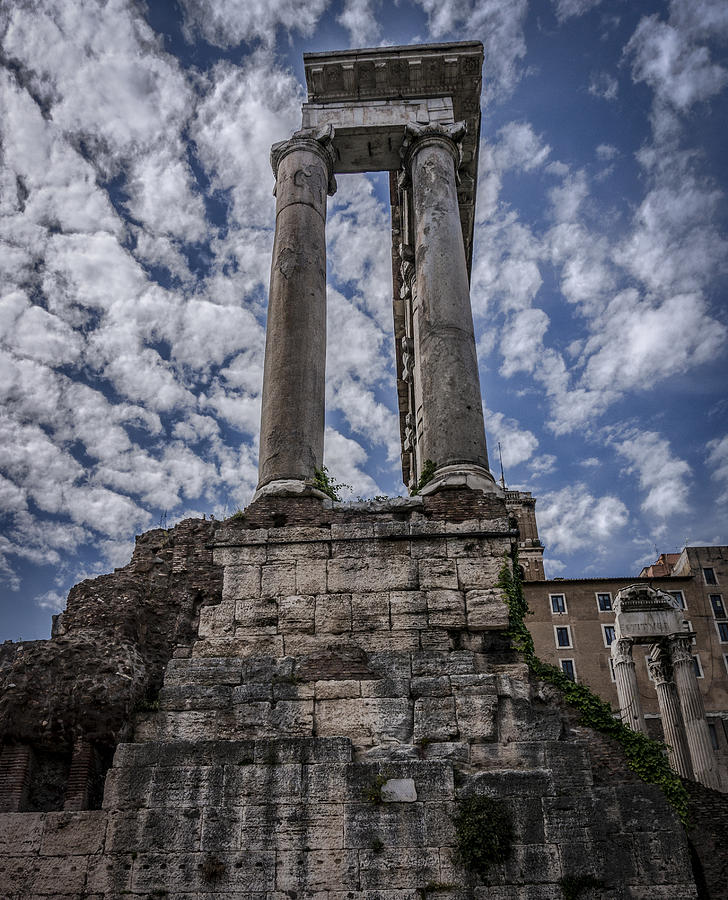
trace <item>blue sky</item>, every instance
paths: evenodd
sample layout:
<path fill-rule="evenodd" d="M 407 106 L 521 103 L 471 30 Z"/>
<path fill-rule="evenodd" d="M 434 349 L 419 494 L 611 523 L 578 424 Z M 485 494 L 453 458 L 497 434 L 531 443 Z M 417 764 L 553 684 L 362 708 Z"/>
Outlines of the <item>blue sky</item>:
<path fill-rule="evenodd" d="M 45 637 L 72 584 L 128 562 L 135 533 L 191 515 L 224 517 L 249 502 L 255 485 L 266 300 L 274 211 L 268 148 L 298 128 L 304 94 L 302 53 L 360 46 L 479 39 L 485 44 L 483 121 L 472 290 L 491 462 L 501 441 L 508 485 L 534 492 L 549 575 L 612 575 L 636 572 L 658 552 L 693 543 L 728 543 L 726 158 L 728 6 L 721 0 L 650 2 L 582 0 L 423 0 L 386 3 L 375 0 L 189 0 L 137 3 L 126 0 L 11 0 L 0 13 L 3 50 L 0 89 L 0 416 L 0 639 Z M 393 357 L 386 177 L 345 176 L 328 207 L 329 324 L 326 465 L 360 496 L 402 493 Z"/>

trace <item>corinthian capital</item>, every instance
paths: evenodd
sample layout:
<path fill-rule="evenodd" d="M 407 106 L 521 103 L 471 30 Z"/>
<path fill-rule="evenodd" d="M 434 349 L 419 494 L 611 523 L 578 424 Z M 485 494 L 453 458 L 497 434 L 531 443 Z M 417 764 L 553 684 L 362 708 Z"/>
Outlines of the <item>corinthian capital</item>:
<path fill-rule="evenodd" d="M 332 143 L 335 133 L 333 125 L 328 125 L 317 129 L 302 129 L 294 133 L 290 139 L 276 143 L 271 147 L 270 160 L 274 174 L 277 180 L 279 166 L 284 157 L 293 151 L 300 150 L 316 153 L 326 165 L 327 173 L 327 194 L 332 197 L 338 189 L 334 175 L 334 167 L 336 159 L 336 153 Z"/>
<path fill-rule="evenodd" d="M 453 157 L 456 172 L 460 165 L 462 157 L 462 140 L 466 133 L 466 123 L 462 121 L 457 123 L 447 124 L 434 123 L 424 124 L 408 123 L 405 127 L 405 136 L 400 151 L 400 155 L 406 168 L 415 153 L 424 147 L 434 144 L 445 145 Z"/>
<path fill-rule="evenodd" d="M 615 666 L 623 664 L 633 665 L 632 650 L 632 641 L 628 639 L 623 638 L 617 640 L 612 643 L 612 648 L 611 652 Z"/>
<path fill-rule="evenodd" d="M 670 655 L 673 666 L 685 664 L 693 665 L 691 647 L 691 636 L 672 636 L 670 639 Z"/>

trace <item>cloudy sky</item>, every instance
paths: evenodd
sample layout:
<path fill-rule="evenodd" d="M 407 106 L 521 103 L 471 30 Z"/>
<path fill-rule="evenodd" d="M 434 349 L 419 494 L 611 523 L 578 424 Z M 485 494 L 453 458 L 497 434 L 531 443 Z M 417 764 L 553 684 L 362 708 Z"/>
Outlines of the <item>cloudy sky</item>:
<path fill-rule="evenodd" d="M 394 0 L 32 0 L 7 0 L 0 13 L 0 391 L 2 395 L 0 434 L 0 638 L 44 638 L 72 583 L 127 562 L 135 533 L 191 515 L 226 516 L 248 503 L 255 485 L 266 304 L 274 209 L 268 147 L 299 127 L 304 88 L 302 52 L 389 44 L 480 39 L 485 45 L 483 120 L 472 294 L 492 465 L 501 441 L 507 484 L 534 492 L 550 575 L 632 574 L 656 554 L 690 543 L 728 542 L 728 312 L 726 308 L 726 160 L 728 7 L 723 0 Z M 340 176 L 338 194 L 329 200 L 329 327 L 326 465 L 359 496 L 402 493 L 395 400 L 386 176 Z"/>

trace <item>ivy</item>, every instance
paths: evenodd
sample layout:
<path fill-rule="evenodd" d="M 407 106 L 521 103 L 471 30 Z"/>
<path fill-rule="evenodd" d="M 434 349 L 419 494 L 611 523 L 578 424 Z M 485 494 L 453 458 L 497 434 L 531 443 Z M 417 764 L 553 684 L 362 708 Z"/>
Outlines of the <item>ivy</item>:
<path fill-rule="evenodd" d="M 504 592 L 509 610 L 510 625 L 509 632 L 514 647 L 522 653 L 531 673 L 538 679 L 551 684 L 561 691 L 567 701 L 580 710 L 580 723 L 612 737 L 623 747 L 630 768 L 646 782 L 659 786 L 683 823 L 688 824 L 688 795 L 678 775 L 672 770 L 660 744 L 640 732 L 635 732 L 614 717 L 610 705 L 593 693 L 586 685 L 573 682 L 559 668 L 543 662 L 536 654 L 532 636 L 525 623 L 525 616 L 529 611 L 523 590 L 523 577 L 515 552 L 511 561 L 506 557 L 500 572 L 498 585 Z"/>
<path fill-rule="evenodd" d="M 333 502 L 341 502 L 340 490 L 345 489 L 352 490 L 351 486 L 347 484 L 336 482 L 334 478 L 330 475 L 326 466 L 322 465 L 321 469 L 315 469 L 314 472 L 313 486 L 328 496 Z"/>
<path fill-rule="evenodd" d="M 454 818 L 456 837 L 456 856 L 465 867 L 480 874 L 485 873 L 491 864 L 504 861 L 510 853 L 513 837 L 513 831 L 511 821 L 503 804 L 493 797 L 477 795 L 459 801 L 457 814 Z"/>
<path fill-rule="evenodd" d="M 436 463 L 429 459 L 427 459 L 424 463 L 419 479 L 415 488 L 411 491 L 411 495 L 414 496 L 418 494 L 433 478 L 437 468 Z"/>

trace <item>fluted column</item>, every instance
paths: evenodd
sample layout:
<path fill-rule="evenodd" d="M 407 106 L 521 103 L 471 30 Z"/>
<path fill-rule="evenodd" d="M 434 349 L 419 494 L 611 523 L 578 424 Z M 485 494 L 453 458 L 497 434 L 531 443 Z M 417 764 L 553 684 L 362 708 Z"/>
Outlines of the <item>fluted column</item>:
<path fill-rule="evenodd" d="M 671 765 L 678 774 L 690 779 L 694 778 L 678 696 L 672 677 L 672 669 L 668 653 L 662 645 L 654 644 L 651 649 L 648 664 L 650 675 L 655 685 L 661 716 L 664 736 Z"/>
<path fill-rule="evenodd" d="M 489 471 L 466 259 L 457 197 L 456 172 L 460 157 L 459 141 L 465 133 L 464 122 L 454 125 L 408 125 L 402 152 L 406 172 L 410 180 L 414 217 L 414 240 L 416 289 L 413 293 L 413 319 L 418 475 L 427 459 L 436 464 L 437 474 L 428 490 L 434 489 L 444 481 L 467 483 L 468 487 L 498 491 Z"/>
<path fill-rule="evenodd" d="M 686 733 L 688 747 L 696 780 L 709 787 L 720 789 L 720 780 L 717 770 L 716 759 L 712 747 L 702 698 L 696 676 L 690 646 L 690 636 L 672 636 L 669 640 L 671 661 Z"/>
<path fill-rule="evenodd" d="M 628 639 L 619 639 L 612 642 L 611 651 L 614 665 L 615 679 L 622 722 L 635 731 L 647 733 L 645 720 L 641 709 L 634 662 L 632 656 L 632 641 Z"/>
<path fill-rule="evenodd" d="M 261 493 L 285 493 L 303 489 L 322 465 L 325 409 L 326 308 L 326 240 L 325 231 L 327 194 L 334 194 L 336 187 L 333 176 L 334 152 L 332 146 L 333 128 L 318 131 L 297 131 L 291 139 L 274 145 L 271 151 L 271 162 L 276 178 L 276 224 L 269 294 L 260 437 L 258 497 Z"/>

